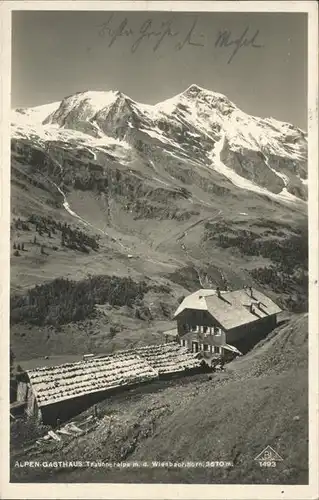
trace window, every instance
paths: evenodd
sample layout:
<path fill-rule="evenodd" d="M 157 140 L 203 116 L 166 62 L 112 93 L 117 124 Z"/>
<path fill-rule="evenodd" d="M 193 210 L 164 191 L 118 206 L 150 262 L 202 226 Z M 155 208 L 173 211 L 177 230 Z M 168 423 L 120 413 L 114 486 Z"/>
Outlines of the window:
<path fill-rule="evenodd" d="M 204 344 L 204 351 L 208 351 L 209 350 L 209 346 L 206 344 Z"/>
<path fill-rule="evenodd" d="M 214 353 L 220 353 L 220 347 L 218 346 L 214 346 Z"/>
<path fill-rule="evenodd" d="M 196 352 L 196 354 L 199 350 L 198 342 L 192 342 L 192 352 Z"/>
<path fill-rule="evenodd" d="M 193 332 L 196 332 L 197 328 L 197 326 L 196 325 L 192 325 L 191 329 L 192 329 Z"/>
<path fill-rule="evenodd" d="M 207 333 L 207 331 L 208 327 L 206 326 L 203 327 L 203 332 L 206 333 Z"/>

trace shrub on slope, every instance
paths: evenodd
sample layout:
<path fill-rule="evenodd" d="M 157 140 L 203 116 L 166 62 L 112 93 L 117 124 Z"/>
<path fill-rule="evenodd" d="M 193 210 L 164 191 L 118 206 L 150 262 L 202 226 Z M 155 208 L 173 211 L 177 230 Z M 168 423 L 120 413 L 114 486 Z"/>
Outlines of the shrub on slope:
<path fill-rule="evenodd" d="M 61 278 L 56 279 L 49 283 L 32 288 L 23 296 L 12 296 L 11 301 L 11 324 L 19 323 L 25 321 L 31 324 L 42 325 L 48 324 L 59 325 L 82 320 L 93 315 L 95 311 L 95 304 L 103 304 L 108 303 L 114 306 L 127 306 L 132 307 L 137 300 L 142 299 L 149 288 L 145 281 L 137 283 L 130 278 L 122 278 L 115 276 L 100 275 L 76 282 Z"/>

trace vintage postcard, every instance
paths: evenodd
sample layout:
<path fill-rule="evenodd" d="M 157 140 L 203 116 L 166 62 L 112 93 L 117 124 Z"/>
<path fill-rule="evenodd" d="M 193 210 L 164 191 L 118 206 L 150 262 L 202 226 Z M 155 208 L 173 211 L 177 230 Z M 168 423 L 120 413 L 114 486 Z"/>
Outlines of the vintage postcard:
<path fill-rule="evenodd" d="M 3 412 L 1 492 L 2 498 L 258 498 L 309 499 L 318 497 L 318 314 L 318 173 L 317 142 L 318 124 L 317 3 L 313 2 L 76 2 L 1 2 L 1 315 L 3 356 L 2 389 Z"/>

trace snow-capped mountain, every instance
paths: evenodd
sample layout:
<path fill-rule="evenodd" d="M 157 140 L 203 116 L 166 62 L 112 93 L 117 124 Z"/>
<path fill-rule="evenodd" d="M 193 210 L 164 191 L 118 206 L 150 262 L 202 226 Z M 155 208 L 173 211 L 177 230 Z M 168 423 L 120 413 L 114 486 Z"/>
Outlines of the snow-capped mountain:
<path fill-rule="evenodd" d="M 165 300 L 176 302 L 181 295 L 200 288 L 221 286 L 240 287 L 244 284 L 266 287 L 282 302 L 296 308 L 305 307 L 307 291 L 307 138 L 305 132 L 289 124 L 251 116 L 240 109 L 225 96 L 193 85 L 182 93 L 155 105 L 142 105 L 120 92 L 81 92 L 49 105 L 13 110 L 11 151 L 12 267 L 13 286 L 25 287 L 64 276 L 79 280 L 95 274 L 133 277 L 137 280 L 151 279 L 169 286 L 176 296 Z M 167 308 L 160 305 L 162 300 L 150 294 L 148 316 L 167 317 Z"/>
<path fill-rule="evenodd" d="M 93 157 L 100 151 L 111 149 L 123 161 L 129 163 L 136 158 L 136 151 L 148 156 L 148 161 L 156 164 L 159 151 L 167 156 L 172 156 L 184 162 L 191 162 L 195 169 L 211 169 L 212 175 L 216 172 L 237 187 L 274 196 L 279 200 L 295 202 L 306 197 L 307 169 L 307 133 L 292 125 L 270 118 L 263 119 L 246 114 L 224 95 L 193 85 L 179 95 L 154 105 L 147 105 L 136 102 L 120 92 L 114 91 L 105 92 L 91 91 L 81 92 L 67 97 L 60 102 L 28 109 L 18 109 L 13 112 L 12 131 L 13 138 L 28 138 L 43 145 L 48 141 L 59 141 L 92 148 Z"/>

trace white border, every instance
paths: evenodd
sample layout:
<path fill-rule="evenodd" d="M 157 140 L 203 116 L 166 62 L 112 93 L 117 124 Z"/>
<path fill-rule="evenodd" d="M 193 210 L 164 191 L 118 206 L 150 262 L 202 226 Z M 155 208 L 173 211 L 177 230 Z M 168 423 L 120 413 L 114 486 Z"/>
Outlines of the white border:
<path fill-rule="evenodd" d="M 0 31 L 1 91 L 0 114 L 1 129 L 0 146 L 1 167 L 0 186 L 0 222 L 1 226 L 0 255 L 1 272 L 0 295 L 1 346 L 6 354 L 2 356 L 1 399 L 1 469 L 0 496 L 5 499 L 53 499 L 64 498 L 73 499 L 82 498 L 103 499 L 220 499 L 224 498 L 241 499 L 315 499 L 319 498 L 318 485 L 318 353 L 318 305 L 319 301 L 318 288 L 318 114 L 318 9 L 317 1 L 220 1 L 216 2 L 194 1 L 181 2 L 177 1 L 62 1 L 12 1 L 8 0 L 0 3 Z M 308 129 L 309 151 L 309 265 L 310 277 L 309 290 L 310 294 L 309 303 L 309 411 L 310 417 L 309 460 L 310 464 L 309 485 L 232 485 L 128 484 L 55 484 L 50 488 L 45 484 L 9 484 L 9 426 L 8 411 L 9 335 L 4 335 L 9 329 L 9 307 L 10 241 L 4 235 L 9 234 L 10 224 L 10 131 L 9 126 L 11 83 L 11 10 L 73 10 L 94 11 L 105 10 L 205 12 L 203 11 L 228 12 L 308 12 Z"/>

